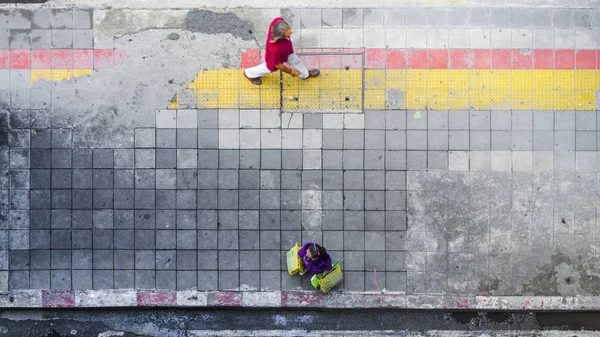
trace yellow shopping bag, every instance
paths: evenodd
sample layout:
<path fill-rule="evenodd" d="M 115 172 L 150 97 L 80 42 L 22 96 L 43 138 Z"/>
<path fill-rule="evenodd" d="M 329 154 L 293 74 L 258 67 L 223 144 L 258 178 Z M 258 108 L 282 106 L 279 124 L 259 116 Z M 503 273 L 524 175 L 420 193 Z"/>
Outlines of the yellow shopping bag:
<path fill-rule="evenodd" d="M 291 250 L 287 252 L 287 263 L 288 271 L 289 275 L 293 275 L 297 273 L 302 272 L 304 271 L 305 267 L 301 257 L 297 255 L 300 248 L 297 242 L 296 242 L 295 246 L 290 249 Z"/>
<path fill-rule="evenodd" d="M 331 271 L 315 275 L 311 278 L 311 282 L 315 288 L 319 287 L 324 293 L 327 293 L 343 280 L 343 276 L 341 266 L 337 260 L 334 263 Z"/>

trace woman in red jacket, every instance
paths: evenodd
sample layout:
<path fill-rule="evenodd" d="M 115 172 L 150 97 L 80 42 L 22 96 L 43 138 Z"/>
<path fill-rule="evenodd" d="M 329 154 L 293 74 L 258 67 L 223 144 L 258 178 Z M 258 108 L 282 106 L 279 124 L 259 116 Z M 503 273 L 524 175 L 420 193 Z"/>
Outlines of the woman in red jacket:
<path fill-rule="evenodd" d="M 270 25 L 266 43 L 265 63 L 244 70 L 244 75 L 254 84 L 259 85 L 263 83 L 261 77 L 266 75 L 279 69 L 284 72 L 289 74 L 294 77 L 298 77 L 305 79 L 318 76 L 320 72 L 317 68 L 309 70 L 303 65 L 298 56 L 294 52 L 292 43 L 289 38 L 292 32 L 290 26 L 285 22 L 283 18 L 279 17 L 274 19 Z M 289 64 L 292 68 L 287 67 L 284 63 Z"/>

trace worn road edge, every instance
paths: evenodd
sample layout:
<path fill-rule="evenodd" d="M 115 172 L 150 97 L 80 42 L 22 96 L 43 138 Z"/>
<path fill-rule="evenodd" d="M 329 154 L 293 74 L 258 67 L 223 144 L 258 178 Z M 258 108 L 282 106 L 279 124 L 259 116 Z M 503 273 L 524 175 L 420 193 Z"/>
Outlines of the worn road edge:
<path fill-rule="evenodd" d="M 588 296 L 563 297 L 559 296 L 501 296 L 419 295 L 407 295 L 402 293 L 352 292 L 323 294 L 315 291 L 209 291 L 187 290 L 180 291 L 119 289 L 120 290 L 15 290 L 0 294 L 0 308 L 74 308 L 131 307 L 212 308 L 225 307 L 248 308 L 311 308 L 350 309 L 373 308 L 473 310 L 541 310 L 578 311 L 600 310 L 600 297 Z"/>

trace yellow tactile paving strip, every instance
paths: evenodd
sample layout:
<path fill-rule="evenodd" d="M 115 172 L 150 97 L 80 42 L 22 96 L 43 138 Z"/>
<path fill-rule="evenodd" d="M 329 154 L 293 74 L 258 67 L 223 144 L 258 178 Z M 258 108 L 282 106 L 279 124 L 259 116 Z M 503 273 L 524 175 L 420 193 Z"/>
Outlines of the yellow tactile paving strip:
<path fill-rule="evenodd" d="M 68 80 L 72 78 L 87 75 L 91 75 L 94 69 L 31 69 L 31 82 L 32 84 L 40 80 L 49 81 L 59 81 Z"/>
<path fill-rule="evenodd" d="M 461 109 L 503 110 L 595 110 L 596 90 L 600 90 L 599 74 L 597 70 L 539 70 L 417 69 L 324 69 L 320 77 L 304 81 L 284 75 L 281 84 L 279 71 L 265 76 L 261 87 L 251 84 L 239 69 L 202 70 L 188 87 L 193 90 L 196 107 L 207 108 L 279 109 L 292 110 L 386 110 L 385 90 L 398 90 L 404 93 L 404 109 L 431 109 L 438 110 Z M 168 106 L 177 109 L 177 101 Z"/>

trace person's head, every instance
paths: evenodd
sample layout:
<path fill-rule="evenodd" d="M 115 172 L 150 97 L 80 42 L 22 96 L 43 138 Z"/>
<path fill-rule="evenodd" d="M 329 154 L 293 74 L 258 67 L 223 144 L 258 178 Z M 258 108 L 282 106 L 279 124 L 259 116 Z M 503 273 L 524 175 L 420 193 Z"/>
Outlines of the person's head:
<path fill-rule="evenodd" d="M 270 42 L 274 43 L 281 39 L 288 39 L 292 32 L 291 28 L 287 22 L 283 21 L 279 21 L 272 27 L 271 34 L 272 38 Z"/>
<path fill-rule="evenodd" d="M 311 260 L 315 260 L 319 259 L 324 252 L 325 252 L 325 248 L 320 246 L 316 244 L 312 244 L 314 245 L 310 245 L 307 250 L 307 255 Z"/>

